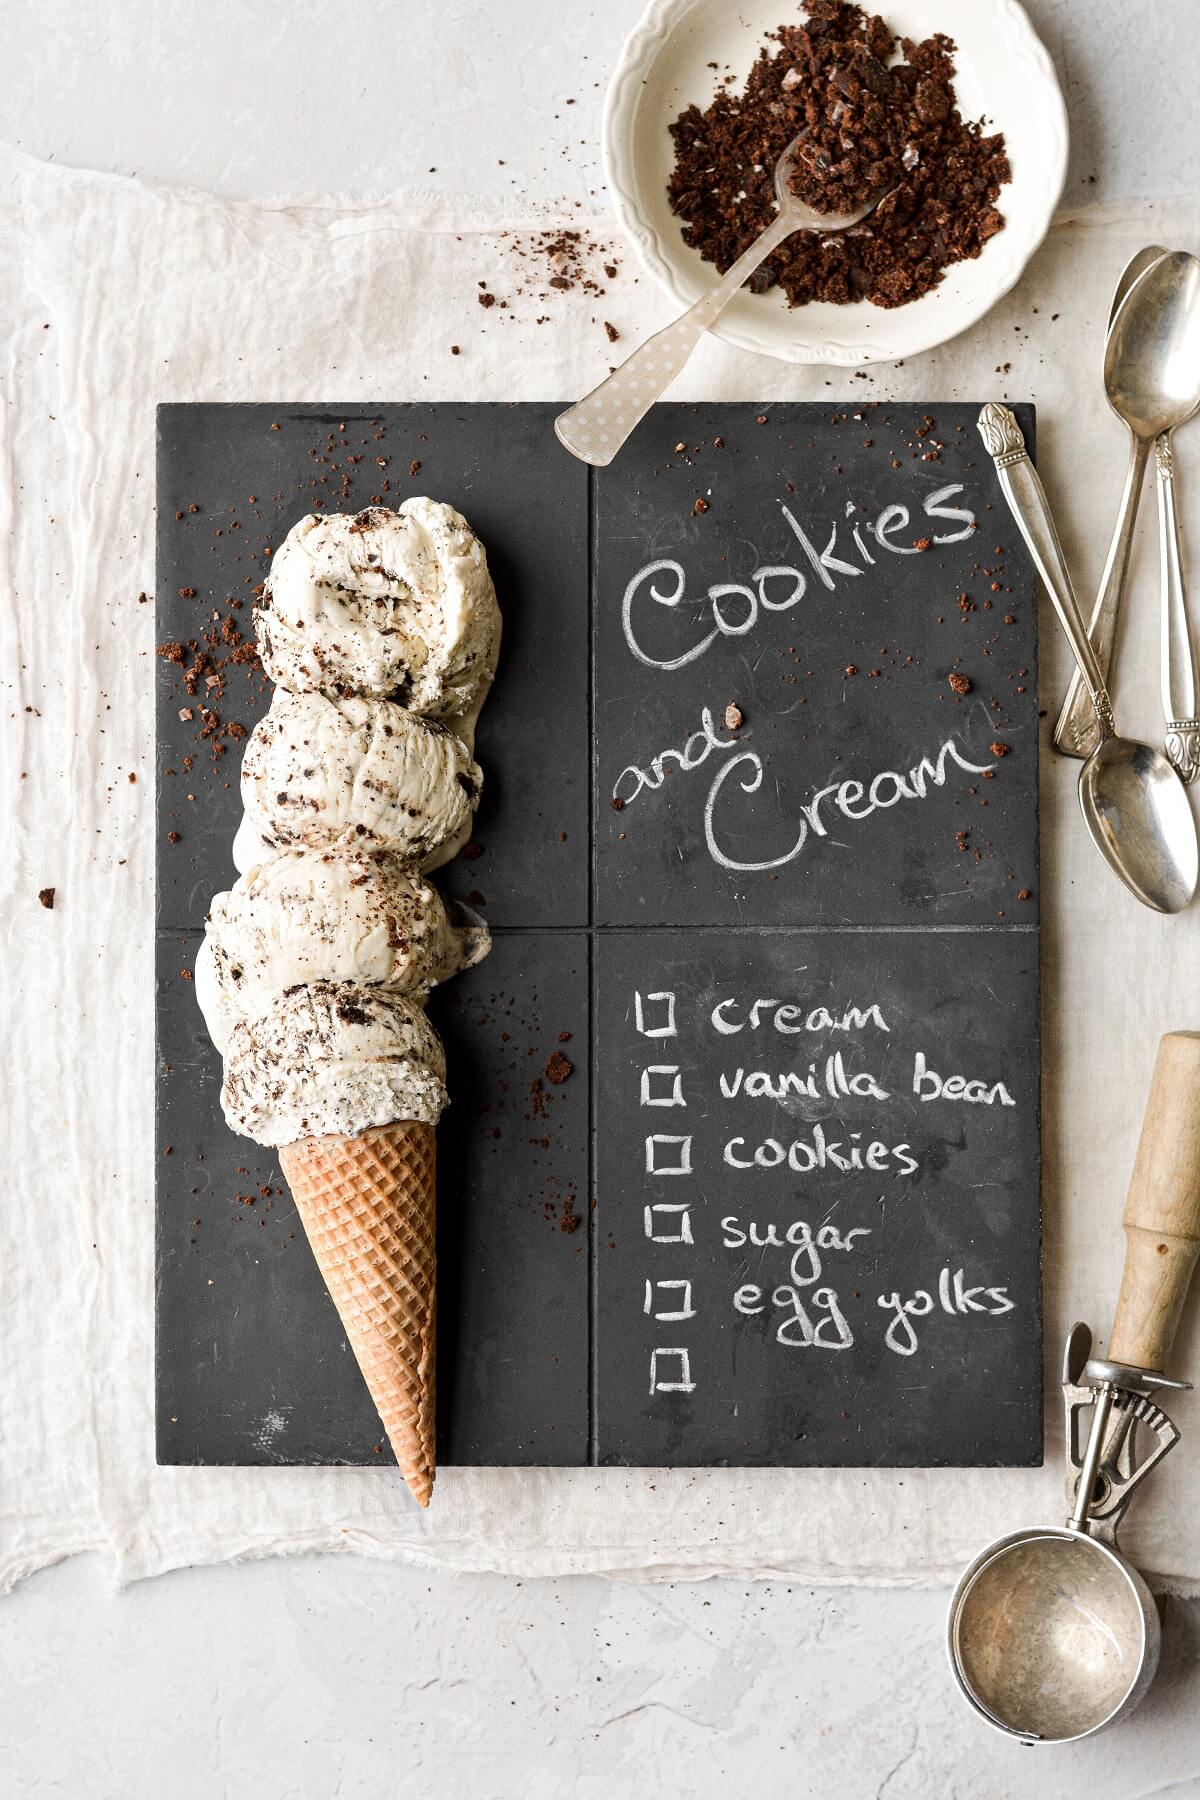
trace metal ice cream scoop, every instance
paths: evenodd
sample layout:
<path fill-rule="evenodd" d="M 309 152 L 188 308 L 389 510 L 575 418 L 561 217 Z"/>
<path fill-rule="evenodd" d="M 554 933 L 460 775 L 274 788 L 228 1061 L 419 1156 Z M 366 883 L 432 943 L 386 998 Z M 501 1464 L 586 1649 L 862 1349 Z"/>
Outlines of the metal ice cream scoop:
<path fill-rule="evenodd" d="M 1092 1734 L 1132 1710 L 1151 1684 L 1161 1644 L 1158 1614 L 1146 1583 L 1117 1547 L 1117 1530 L 1134 1491 L 1178 1440 L 1179 1431 L 1150 1397 L 1157 1390 L 1189 1387 L 1163 1374 L 1200 1249 L 1200 1033 L 1170 1033 L 1161 1040 L 1124 1216 L 1127 1245 L 1120 1292 L 1107 1360 L 1090 1359 L 1091 1331 L 1078 1323 L 1069 1334 L 1064 1360 L 1069 1516 L 1065 1525 L 1026 1529 L 995 1542 L 975 1559 L 955 1589 L 948 1620 L 950 1660 L 959 1688 L 972 1707 L 994 1727 L 1027 1743 L 1069 1741 Z"/>

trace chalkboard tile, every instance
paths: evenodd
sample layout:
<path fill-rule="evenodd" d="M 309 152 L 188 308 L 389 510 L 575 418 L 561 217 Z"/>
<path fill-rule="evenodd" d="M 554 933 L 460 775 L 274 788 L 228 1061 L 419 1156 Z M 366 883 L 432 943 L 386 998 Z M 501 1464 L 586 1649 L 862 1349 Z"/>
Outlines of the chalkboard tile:
<path fill-rule="evenodd" d="M 940 404 L 930 410 L 865 406 L 851 414 L 813 405 L 655 407 L 624 454 L 595 477 L 596 920 L 598 924 L 987 923 L 1011 911 L 1015 891 L 1037 889 L 1036 579 L 974 428 L 978 405 Z M 723 723 L 731 701 L 745 718 L 737 729 Z M 826 790 L 812 820 L 800 810 Z M 1016 409 L 1031 439 L 1032 408 Z"/>
<path fill-rule="evenodd" d="M 184 643 L 251 593 L 281 535 L 317 494 L 342 507 L 423 490 L 456 500 L 487 542 L 506 619 L 502 671 L 479 732 L 489 791 L 476 829 L 480 851 L 437 877 L 498 926 L 492 958 L 435 996 L 431 1010 L 447 1040 L 454 1104 L 440 1133 L 440 1459 L 444 1462 L 1036 1462 L 1041 1408 L 1038 1289 L 1035 627 L 1032 578 L 1009 533 L 992 532 L 992 469 L 973 449 L 973 407 L 830 417 L 823 408 L 656 408 L 614 470 L 592 475 L 561 453 L 549 430 L 555 407 L 160 408 L 158 636 Z M 845 1353 L 782 1349 L 759 1314 L 729 1320 L 729 1253 L 698 1234 L 688 1275 L 703 1298 L 687 1340 L 649 1343 L 645 1279 L 676 1279 L 645 1259 L 675 1253 L 644 1238 L 645 1184 L 645 1137 L 687 1134 L 641 1123 L 641 1070 L 676 1065 L 708 1109 L 694 1137 L 698 1172 L 719 1130 L 712 1039 L 675 1053 L 629 1029 L 631 995 L 671 990 L 693 1012 L 715 1004 L 727 980 L 769 998 L 802 962 L 818 994 L 873 986 L 901 1047 L 921 1025 L 1019 1095 L 1013 1114 L 941 1104 L 916 1110 L 931 1147 L 909 1212 L 885 1204 L 864 1248 L 834 1257 L 863 1271 L 855 1307 L 940 1276 L 971 1286 L 975 1257 L 1001 1257 L 1015 1313 L 951 1318 L 938 1294 L 911 1359 L 880 1348 L 882 1308 Z M 189 702 L 175 665 L 159 663 L 158 1439 L 163 1462 L 378 1462 L 378 1423 L 307 1249 L 274 1158 L 226 1132 L 217 1103 L 218 1067 L 185 980 L 211 894 L 230 880 L 240 743 L 215 756 L 198 706 L 249 727 L 269 698 L 261 677 L 235 665 Z M 892 479 L 909 489 L 971 483 L 984 521 L 968 546 L 935 547 L 825 588 L 813 569 L 804 606 L 758 616 L 759 637 L 726 635 L 674 675 L 635 662 L 620 624 L 624 585 L 648 561 L 676 558 L 699 585 L 739 580 L 800 543 L 779 502 L 810 532 L 853 495 L 867 517 L 899 501 Z M 994 761 L 990 774 L 925 782 L 924 801 L 890 790 L 866 820 L 848 818 L 833 790 L 803 855 L 773 870 L 730 873 L 707 852 L 702 803 L 720 758 L 761 753 L 765 812 L 720 814 L 721 842 L 737 860 L 769 860 L 814 788 L 912 770 L 941 744 L 944 720 L 968 760 Z M 863 1177 L 847 1178 L 845 1199 L 808 1176 L 762 1173 L 760 1214 L 854 1225 Z M 611 789 L 622 768 L 684 743 L 708 706 L 715 735 L 738 741 L 614 810 Z M 648 1396 L 650 1351 L 696 1347 L 696 1393 Z M 695 1213 L 705 1229 L 732 1209 L 723 1181 Z M 557 1084 L 544 1071 L 556 1049 L 573 1067 Z M 653 607 L 673 629 L 696 611 Z M 967 674 L 972 691 L 955 699 L 949 673 Z M 805 635 L 770 630 L 804 613 Z"/>
<path fill-rule="evenodd" d="M 596 1176 L 597 1458 L 602 1464 L 1035 1464 L 1041 1460 L 1038 939 L 1032 929 L 934 932 L 670 931 L 599 934 L 596 947 Z M 917 1051 L 939 1077 L 982 1078 L 993 1102 L 917 1097 L 913 1090 Z M 817 1094 L 746 1098 L 755 1071 L 813 1077 Z M 838 1234 L 850 1248 L 818 1244 L 819 1275 L 797 1222 Z M 888 1099 L 841 1090 L 868 1072 Z M 878 1170 L 836 1167 L 875 1144 Z M 841 1028 L 813 1016 L 818 1007 L 840 1022 L 856 1007 L 866 1016 Z M 887 1299 L 917 1300 L 907 1328 Z M 817 1342 L 786 1345 L 806 1332 L 799 1303 Z M 776 1159 L 797 1143 L 795 1166 Z"/>
<path fill-rule="evenodd" d="M 588 1087 L 587 940 L 584 934 L 497 933 L 490 960 L 438 992 L 432 1011 L 446 1042 L 453 1102 L 439 1130 L 439 1457 L 444 1464 L 579 1464 L 587 1455 L 588 1285 L 586 1216 Z M 392 1460 L 370 1400 L 322 1283 L 274 1155 L 227 1131 L 219 1111 L 220 1061 L 209 1042 L 183 971 L 192 969 L 198 933 L 159 932 L 158 1082 L 157 1427 L 159 1462 L 216 1464 L 369 1463 Z M 566 1081 L 548 1082 L 544 1065 L 557 1051 L 575 1065 Z"/>
<path fill-rule="evenodd" d="M 485 543 L 503 613 L 504 637 L 499 673 L 478 729 L 477 755 L 485 773 L 485 792 L 475 827 L 478 859 L 459 858 L 438 877 L 444 890 L 461 898 L 481 891 L 491 924 L 581 926 L 588 924 L 588 633 L 587 470 L 554 448 L 550 405 L 387 405 L 367 412 L 355 405 L 169 405 L 158 408 L 158 636 L 163 643 L 202 642 L 238 600 L 237 623 L 249 635 L 252 590 L 265 577 L 273 550 L 297 518 L 320 502 L 330 510 L 351 510 L 378 496 L 395 507 L 410 495 L 428 493 L 459 506 Z M 200 706 L 249 729 L 269 705 L 270 688 L 258 671 L 229 665 L 215 694 L 202 680 L 194 698 L 182 691 L 179 667 L 161 658 L 157 673 L 161 829 L 157 891 L 159 924 L 164 927 L 201 925 L 213 894 L 235 879 L 229 853 L 240 816 L 240 744 L 204 732 Z M 189 841 L 186 853 L 165 840 L 170 829 Z"/>

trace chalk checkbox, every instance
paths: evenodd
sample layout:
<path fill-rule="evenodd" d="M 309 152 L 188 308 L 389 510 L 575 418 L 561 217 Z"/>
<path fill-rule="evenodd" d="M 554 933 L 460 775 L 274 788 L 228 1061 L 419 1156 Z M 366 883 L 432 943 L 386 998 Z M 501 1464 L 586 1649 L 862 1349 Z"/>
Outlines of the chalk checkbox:
<path fill-rule="evenodd" d="M 641 1075 L 640 1102 L 642 1106 L 661 1107 L 687 1106 L 683 1093 L 681 1071 L 677 1065 L 650 1065 L 643 1068 Z"/>
<path fill-rule="evenodd" d="M 645 1285 L 644 1312 L 662 1322 L 684 1321 L 697 1316 L 692 1303 L 692 1282 L 686 1279 L 647 1279 Z"/>
<path fill-rule="evenodd" d="M 682 1347 L 665 1347 L 652 1350 L 650 1373 L 650 1394 L 675 1392 L 690 1393 L 695 1390 L 695 1383 L 691 1377 L 689 1351 Z M 677 1359 L 673 1369 L 666 1359 Z M 669 1373 L 675 1373 L 675 1379 L 668 1379 Z M 666 1364 L 660 1369 L 660 1361 Z"/>
<path fill-rule="evenodd" d="M 692 1174 L 691 1155 L 692 1135 L 650 1134 L 645 1141 L 645 1169 L 648 1174 L 677 1176 Z"/>
<path fill-rule="evenodd" d="M 655 1243 L 690 1244 L 694 1242 L 690 1219 L 690 1205 L 686 1203 L 652 1203 L 644 1208 L 645 1236 Z"/>
<path fill-rule="evenodd" d="M 675 1007 L 675 994 L 671 991 L 661 991 L 644 994 L 640 992 L 635 993 L 635 1022 L 637 1031 L 647 1038 L 664 1038 L 676 1035 Z"/>

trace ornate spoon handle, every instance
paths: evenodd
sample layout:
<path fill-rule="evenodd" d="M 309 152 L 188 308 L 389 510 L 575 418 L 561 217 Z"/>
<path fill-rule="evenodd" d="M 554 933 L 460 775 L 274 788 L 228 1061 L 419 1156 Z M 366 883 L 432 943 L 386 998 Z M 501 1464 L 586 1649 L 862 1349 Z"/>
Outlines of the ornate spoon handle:
<path fill-rule="evenodd" d="M 1149 452 L 1149 441 L 1131 432 L 1129 464 L 1118 517 L 1089 626 L 1089 635 L 1102 676 L 1107 680 L 1115 631 L 1129 564 L 1133 535 Z M 1062 753 L 1086 760 L 1099 744 L 1096 717 L 1078 670 L 1073 674 L 1055 730 L 1054 743 Z"/>
<path fill-rule="evenodd" d="M 1161 684 L 1166 723 L 1166 754 L 1184 782 L 1191 783 L 1200 771 L 1200 720 L 1197 716 L 1197 673 L 1195 651 L 1189 626 L 1177 515 L 1171 433 L 1165 432 L 1154 442 L 1157 474 L 1162 635 L 1161 640 Z"/>

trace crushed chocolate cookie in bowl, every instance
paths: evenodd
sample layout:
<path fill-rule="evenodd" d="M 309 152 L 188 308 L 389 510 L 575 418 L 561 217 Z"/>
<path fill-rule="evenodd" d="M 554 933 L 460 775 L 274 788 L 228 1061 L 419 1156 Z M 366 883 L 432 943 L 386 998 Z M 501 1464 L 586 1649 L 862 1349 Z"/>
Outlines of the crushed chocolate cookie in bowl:
<path fill-rule="evenodd" d="M 704 296 L 777 216 L 773 174 L 781 156 L 796 139 L 789 188 L 797 200 L 828 216 L 844 216 L 880 196 L 870 216 L 834 232 L 796 231 L 775 247 L 710 329 L 728 343 L 791 361 L 848 365 L 901 359 L 939 345 L 976 321 L 1014 285 L 1048 228 L 1066 174 L 1066 111 L 1052 64 L 1022 10 L 897 1 L 877 12 L 848 0 L 755 0 L 734 12 L 718 0 L 660 0 L 655 26 L 631 37 L 610 88 L 605 123 L 606 168 L 618 214 L 644 267 L 682 308 Z"/>
<path fill-rule="evenodd" d="M 939 283 L 948 265 L 978 255 L 1005 223 L 998 202 L 1011 174 L 1003 135 L 962 119 L 954 97 L 954 44 L 942 33 L 918 43 L 896 40 L 883 18 L 840 0 L 809 0 L 807 22 L 772 32 L 742 91 L 723 85 L 706 111 L 693 103 L 670 126 L 676 162 L 668 187 L 671 208 L 683 223 L 684 240 L 724 273 L 776 211 L 771 171 L 791 140 L 799 135 L 790 183 L 794 195 L 820 212 L 847 214 L 882 191 L 883 197 L 868 218 L 838 234 L 794 233 L 750 279 L 751 290 L 761 294 L 778 285 L 792 307 L 820 299 L 839 305 L 864 298 L 880 308 L 909 304 Z"/>

